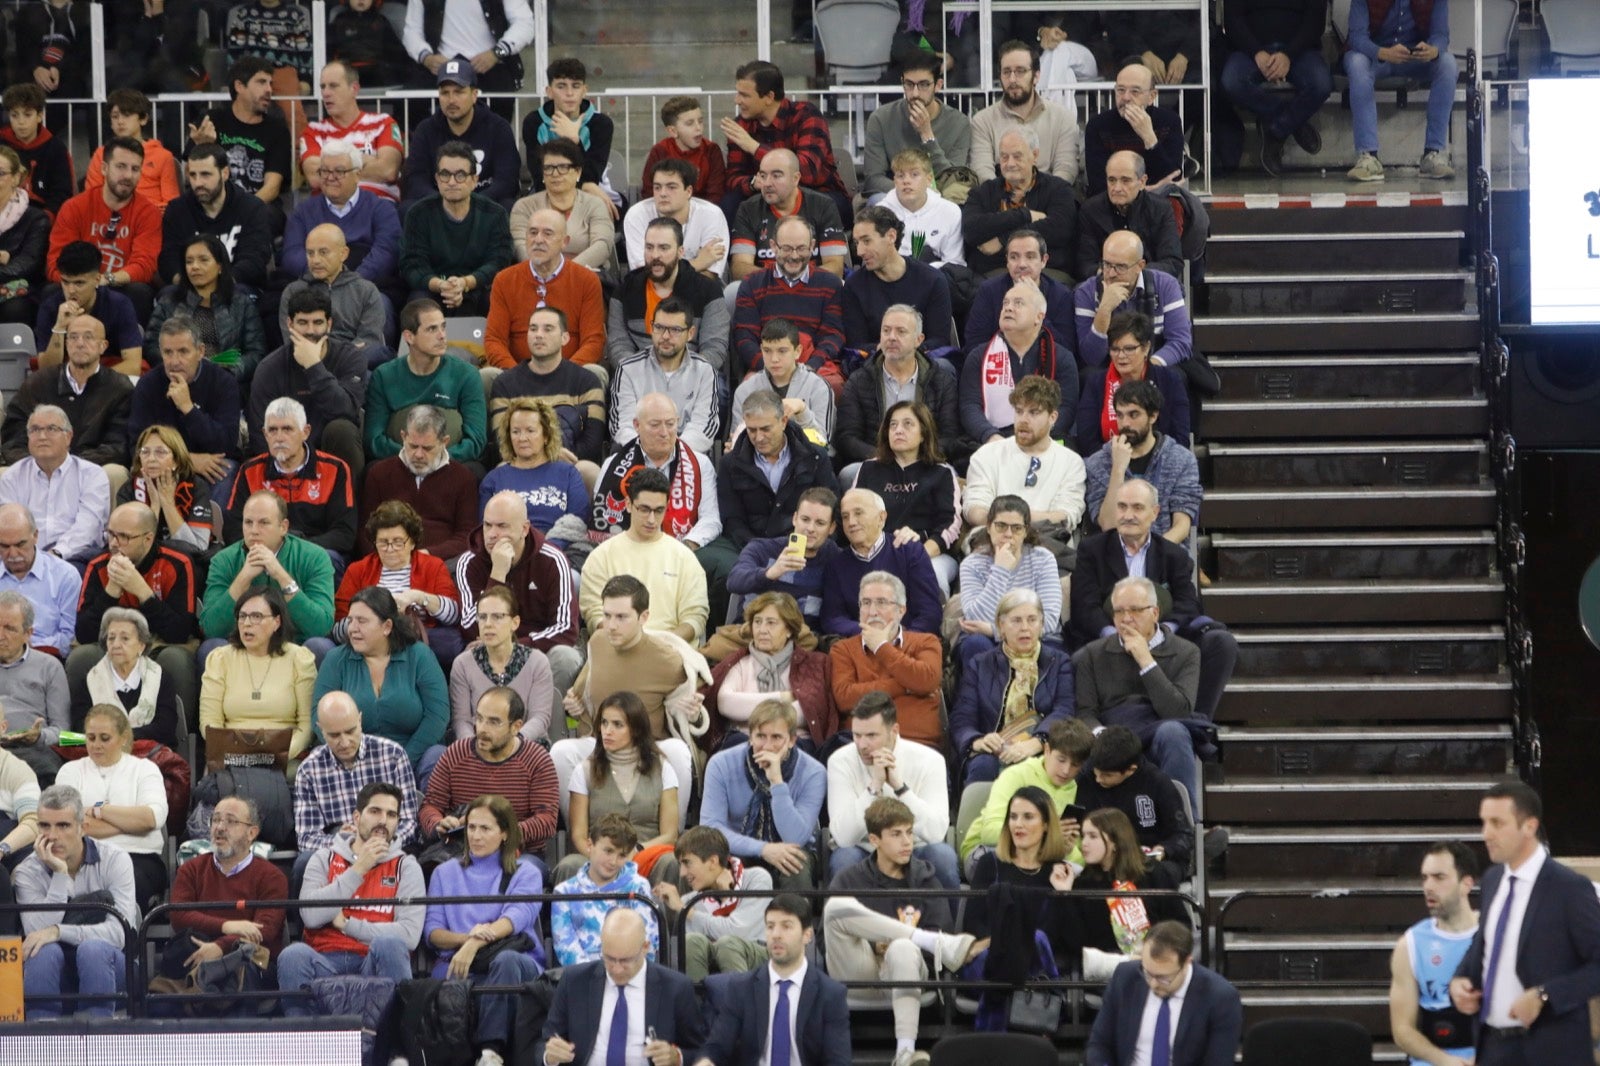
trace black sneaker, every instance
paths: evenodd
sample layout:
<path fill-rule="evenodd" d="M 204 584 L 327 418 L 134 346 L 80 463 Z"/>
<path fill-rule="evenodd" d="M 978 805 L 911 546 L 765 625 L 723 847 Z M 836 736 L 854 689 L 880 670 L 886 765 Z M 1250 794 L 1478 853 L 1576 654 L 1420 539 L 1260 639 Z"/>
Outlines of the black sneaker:
<path fill-rule="evenodd" d="M 1323 144 L 1319 131 L 1308 121 L 1295 130 L 1292 135 L 1298 146 L 1306 153 L 1310 155 L 1320 154 Z"/>
<path fill-rule="evenodd" d="M 1224 827 L 1213 827 L 1205 832 L 1203 840 L 1203 848 L 1205 859 L 1209 862 L 1213 862 L 1226 853 L 1231 838 L 1228 829 Z"/>
<path fill-rule="evenodd" d="M 1274 178 L 1281 177 L 1283 166 L 1283 151 L 1286 143 L 1283 139 L 1274 137 L 1267 133 L 1264 127 L 1258 127 L 1261 138 L 1260 160 L 1262 168 L 1266 174 Z"/>

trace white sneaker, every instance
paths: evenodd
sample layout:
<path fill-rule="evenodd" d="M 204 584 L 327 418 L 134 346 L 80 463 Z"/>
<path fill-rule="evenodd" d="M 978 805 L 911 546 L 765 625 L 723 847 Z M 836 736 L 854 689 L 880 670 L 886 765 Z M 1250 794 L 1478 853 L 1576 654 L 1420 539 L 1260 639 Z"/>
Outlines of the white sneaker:
<path fill-rule="evenodd" d="M 1347 176 L 1350 180 L 1368 182 L 1383 181 L 1385 177 L 1383 166 L 1374 153 L 1363 152 L 1359 156 L 1354 166 L 1347 172 Z"/>
<path fill-rule="evenodd" d="M 410 1066 L 408 1058 L 402 1055 L 397 1055 L 392 1057 L 387 1066 Z"/>
<path fill-rule="evenodd" d="M 931 1058 L 929 1052 L 920 1050 L 907 1050 L 898 1052 L 892 1061 L 891 1066 L 930 1066 Z"/>
<path fill-rule="evenodd" d="M 504 1058 L 497 1052 L 488 1048 L 481 1050 L 476 1066 L 504 1066 Z"/>
<path fill-rule="evenodd" d="M 1419 176 L 1424 178 L 1441 179 L 1448 179 L 1453 177 L 1455 172 L 1440 150 L 1432 150 L 1424 153 L 1419 164 Z"/>

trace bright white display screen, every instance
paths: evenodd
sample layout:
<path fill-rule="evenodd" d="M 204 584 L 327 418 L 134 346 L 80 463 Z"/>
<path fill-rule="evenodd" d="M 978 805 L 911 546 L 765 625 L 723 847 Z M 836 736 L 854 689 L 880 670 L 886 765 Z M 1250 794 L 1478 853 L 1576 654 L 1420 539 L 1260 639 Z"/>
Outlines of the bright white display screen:
<path fill-rule="evenodd" d="M 1531 320 L 1533 324 L 1600 324 L 1600 135 L 1600 78 L 1560 78 L 1529 81 L 1530 241 Z"/>

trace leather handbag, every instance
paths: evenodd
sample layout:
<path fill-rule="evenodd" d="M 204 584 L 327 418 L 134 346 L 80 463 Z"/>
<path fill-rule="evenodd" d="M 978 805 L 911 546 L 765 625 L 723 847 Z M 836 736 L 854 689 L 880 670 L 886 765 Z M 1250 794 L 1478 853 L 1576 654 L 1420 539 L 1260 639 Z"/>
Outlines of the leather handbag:
<path fill-rule="evenodd" d="M 1060 1025 L 1065 998 L 1058 992 L 1047 990 L 1029 988 L 1012 992 L 1007 1010 L 1007 1030 L 1011 1032 L 1049 1036 L 1054 1036 Z"/>

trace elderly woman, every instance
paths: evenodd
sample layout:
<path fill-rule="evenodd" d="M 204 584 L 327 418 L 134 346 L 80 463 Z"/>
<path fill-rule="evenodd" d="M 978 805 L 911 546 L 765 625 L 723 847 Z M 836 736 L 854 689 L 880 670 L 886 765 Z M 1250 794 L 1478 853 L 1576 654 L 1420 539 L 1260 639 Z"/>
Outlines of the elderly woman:
<path fill-rule="evenodd" d="M 152 366 L 160 365 L 160 326 L 167 320 L 180 314 L 189 316 L 199 328 L 199 336 L 214 361 L 232 368 L 246 380 L 267 353 L 265 335 L 255 300 L 240 292 L 234 280 L 229 252 L 218 236 L 197 233 L 184 246 L 184 269 L 176 286 L 163 292 L 156 302 L 145 330 L 145 360 Z"/>
<path fill-rule="evenodd" d="M 712 711 L 713 745 L 727 748 L 748 738 L 748 719 L 758 704 L 775 696 L 791 700 L 802 718 L 798 747 L 814 756 L 840 728 L 839 713 L 832 692 L 831 658 L 826 653 L 804 650 L 796 641 L 806 627 L 795 599 L 786 592 L 765 592 L 752 597 L 745 605 L 744 616 L 750 646 L 733 652 L 715 666 L 705 702 Z"/>
<path fill-rule="evenodd" d="M 418 640 L 416 628 L 386 588 L 376 586 L 363 589 L 353 596 L 347 612 L 346 643 L 334 648 L 326 657 L 316 677 L 313 704 L 329 692 L 340 691 L 350 695 L 361 710 L 363 730 L 395 741 L 404 747 L 415 771 L 429 748 L 441 742 L 450 718 L 447 682 L 436 657 Z"/>
<path fill-rule="evenodd" d="M 543 961 L 538 925 L 539 903 L 507 901 L 486 903 L 429 903 L 423 929 L 427 945 L 439 953 L 430 976 L 487 983 L 493 986 L 516 986 L 539 976 Z M 523 896 L 541 893 L 545 887 L 538 863 L 521 857 L 521 836 L 515 812 L 506 797 L 482 794 L 469 803 L 465 817 L 466 852 L 459 859 L 445 862 L 435 869 L 428 887 L 429 898 L 472 896 Z M 502 1061 L 509 1045 L 512 996 L 483 996 L 478 1010 L 475 1043 L 481 1051 L 494 1051 L 496 1058 L 480 1057 L 479 1062 Z"/>
<path fill-rule="evenodd" d="M 214 728 L 243 729 L 292 729 L 288 757 L 293 763 L 311 745 L 312 692 L 317 670 L 313 652 L 290 641 L 286 604 L 277 589 L 263 587 L 252 590 L 235 605 L 235 623 L 227 645 L 214 650 L 206 659 L 201 683 L 199 720 L 202 733 Z"/>
<path fill-rule="evenodd" d="M 525 741 L 536 742 L 545 739 L 557 710 L 558 699 L 549 661 L 542 651 L 514 640 L 521 620 L 513 593 L 502 584 L 487 588 L 478 601 L 478 640 L 467 646 L 464 653 L 456 658 L 449 676 L 452 739 L 466 739 L 474 736 L 473 716 L 479 699 L 493 687 L 509 687 L 521 697 L 527 712 L 519 732 Z"/>
<path fill-rule="evenodd" d="M 121 486 L 116 497 L 117 503 L 138 502 L 146 504 L 156 513 L 158 541 L 203 553 L 221 542 L 221 512 L 214 507 L 206 487 L 198 487 L 189 452 L 181 434 L 171 426 L 152 425 L 143 432 L 136 443 L 128 481 Z"/>
<path fill-rule="evenodd" d="M 1187 448 L 1190 441 L 1191 428 L 1190 407 L 1186 380 L 1181 369 L 1152 362 L 1150 355 L 1154 336 L 1150 317 L 1138 312 L 1120 312 L 1112 317 L 1107 333 L 1110 365 L 1089 372 L 1079 397 L 1076 426 L 1076 450 L 1086 458 L 1096 452 L 1118 431 L 1113 399 L 1119 386 L 1127 381 L 1148 380 L 1155 384 L 1163 397 L 1160 430 Z"/>
<path fill-rule="evenodd" d="M 390 500 L 380 504 L 367 518 L 366 533 L 375 546 L 375 552 L 354 562 L 346 571 L 336 593 L 333 639 L 340 644 L 348 641 L 349 609 L 357 592 L 377 585 L 390 591 L 397 605 L 425 628 L 427 645 L 438 658 L 442 670 L 447 670 L 462 650 L 463 640 L 456 624 L 460 615 L 459 592 L 443 560 L 417 548 L 423 533 L 423 522 L 413 507 L 401 500 Z"/>
<path fill-rule="evenodd" d="M 554 408 L 546 399 L 524 396 L 511 399 L 496 421 L 495 430 L 502 462 L 487 474 L 480 487 L 480 517 L 489 500 L 500 491 L 512 491 L 525 498 L 530 524 L 547 535 L 559 519 L 568 514 L 586 526 L 589 520 L 590 493 L 583 474 L 585 466 L 595 478 L 599 469 L 591 462 L 578 460 L 564 445 L 563 431 Z"/>
<path fill-rule="evenodd" d="M 1043 643 L 1044 609 L 1037 593 L 1030 588 L 1014 588 L 1003 596 L 995 612 L 994 628 L 1000 639 L 999 646 L 969 662 L 963 670 L 959 695 L 950 716 L 949 732 L 963 766 L 963 784 L 994 780 L 1002 768 L 1042 753 L 1044 737 L 1053 722 L 1072 717 L 1076 708 L 1071 657 L 1062 648 Z"/>
<path fill-rule="evenodd" d="M 527 260 L 526 236 L 531 217 L 537 211 L 548 209 L 557 211 L 566 217 L 569 240 L 565 253 L 577 262 L 596 271 L 604 271 L 612 265 L 617 232 L 608 201 L 579 188 L 584 159 L 582 148 L 574 141 L 557 138 L 540 147 L 538 165 L 543 179 L 544 189 L 517 200 L 510 212 L 511 239 L 519 261 Z"/>
<path fill-rule="evenodd" d="M 1001 599 L 1014 588 L 1027 588 L 1036 593 L 1043 610 L 1043 637 L 1051 643 L 1060 643 L 1062 602 L 1061 580 L 1054 555 L 1040 543 L 1031 518 L 1031 507 L 1021 496 L 1000 495 L 991 504 L 985 529 L 973 539 L 972 551 L 963 559 L 960 570 L 960 615 L 956 647 L 964 670 L 977 657 L 996 648 L 998 636 L 994 620 Z"/>
<path fill-rule="evenodd" d="M 29 188 L 32 170 L 9 145 L 0 145 L 0 322 L 36 325 L 37 288 L 44 280 L 44 268 L 52 222 L 51 217 L 41 207 L 30 203 Z"/>
<path fill-rule="evenodd" d="M 84 829 L 87 836 L 116 846 L 128 853 L 133 862 L 136 899 L 142 909 L 166 890 L 169 880 L 163 855 L 168 806 L 162 775 L 154 763 L 130 754 L 133 738 L 127 714 L 116 704 L 104 703 L 90 707 L 83 726 L 87 757 L 67 763 L 57 775 L 56 784 L 78 789 L 85 807 Z"/>
<path fill-rule="evenodd" d="M 940 449 L 932 412 L 919 401 L 899 401 L 890 406 L 880 426 L 876 454 L 861 464 L 853 487 L 873 490 L 883 498 L 888 514 L 885 528 L 891 530 L 896 543 L 918 540 L 929 555 L 944 594 L 948 597 L 958 567 L 950 552 L 959 537 L 961 524 L 957 476 Z"/>
<path fill-rule="evenodd" d="M 148 622 L 140 611 L 123 607 L 112 607 L 103 612 L 98 640 L 105 653 L 82 678 L 71 684 L 71 714 L 74 728 L 81 729 L 90 707 L 98 705 L 120 705 L 126 712 L 134 740 L 150 739 L 173 748 L 177 746 L 178 718 L 175 682 L 153 658 L 146 657 L 152 637 Z"/>

